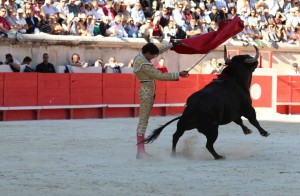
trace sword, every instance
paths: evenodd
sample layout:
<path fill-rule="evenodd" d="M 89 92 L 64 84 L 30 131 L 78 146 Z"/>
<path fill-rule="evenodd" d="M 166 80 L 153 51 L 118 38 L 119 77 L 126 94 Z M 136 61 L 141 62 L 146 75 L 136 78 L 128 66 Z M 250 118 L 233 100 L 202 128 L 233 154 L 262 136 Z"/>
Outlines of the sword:
<path fill-rule="evenodd" d="M 188 72 L 192 70 L 197 64 L 198 66 L 198 63 L 204 59 L 211 51 L 210 51 L 206 54 L 198 61 L 188 70 Z"/>

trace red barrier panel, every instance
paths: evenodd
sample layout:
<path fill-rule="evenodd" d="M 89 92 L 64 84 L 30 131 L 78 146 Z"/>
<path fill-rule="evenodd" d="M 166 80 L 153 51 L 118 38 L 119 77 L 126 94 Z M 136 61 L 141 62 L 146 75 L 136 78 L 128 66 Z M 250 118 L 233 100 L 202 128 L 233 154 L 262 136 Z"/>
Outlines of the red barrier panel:
<path fill-rule="evenodd" d="M 135 84 L 135 76 L 132 74 L 103 74 L 103 104 L 134 104 Z"/>
<path fill-rule="evenodd" d="M 252 101 L 252 105 L 255 107 L 272 107 L 272 87 L 271 89 L 272 81 L 272 76 L 253 76 L 252 78 L 252 82 L 250 88 L 251 95 Z"/>
<path fill-rule="evenodd" d="M 290 83 L 291 85 L 290 78 L 292 76 L 278 76 L 277 79 L 277 102 L 290 102 L 291 100 L 291 92 Z"/>
<path fill-rule="evenodd" d="M 167 86 L 166 95 L 166 103 L 185 103 L 188 97 L 193 93 L 198 90 L 197 79 L 198 81 L 198 75 L 190 75 L 189 77 L 185 78 L 180 78 L 180 80 L 178 81 L 168 81 L 166 82 Z"/>
<path fill-rule="evenodd" d="M 291 76 L 291 89 L 292 87 L 291 94 L 291 101 L 294 102 L 300 102 L 300 76 Z"/>
<path fill-rule="evenodd" d="M 103 96 L 102 91 L 103 86 L 102 78 L 102 74 L 81 74 L 77 73 L 75 74 L 71 74 L 71 79 L 70 77 L 71 83 L 71 105 L 77 105 L 98 104 L 102 104 L 103 101 L 102 96 Z"/>
<path fill-rule="evenodd" d="M 135 100 L 135 76 L 132 74 L 103 74 L 103 104 L 134 104 Z M 103 115 L 104 118 L 121 117 L 130 117 L 134 116 L 134 109 L 130 107 L 124 107 L 120 108 L 105 108 L 104 111 Z"/>
<path fill-rule="evenodd" d="M 38 76 L 38 105 L 70 105 L 70 74 L 55 74 L 39 73 Z"/>
<path fill-rule="evenodd" d="M 3 106 L 4 104 L 4 73 L 0 73 L 0 106 Z"/>
<path fill-rule="evenodd" d="M 4 106 L 36 106 L 37 104 L 37 73 L 5 73 L 4 78 Z"/>

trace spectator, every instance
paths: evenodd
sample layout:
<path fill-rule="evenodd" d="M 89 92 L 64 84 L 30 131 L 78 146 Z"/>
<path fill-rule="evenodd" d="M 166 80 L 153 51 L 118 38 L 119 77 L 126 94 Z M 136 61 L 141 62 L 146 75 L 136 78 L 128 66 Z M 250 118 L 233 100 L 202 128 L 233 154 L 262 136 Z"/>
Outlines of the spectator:
<path fill-rule="evenodd" d="M 167 26 L 164 27 L 164 31 L 165 39 L 177 39 L 177 35 L 179 32 L 179 30 L 177 26 L 173 20 L 170 20 Z"/>
<path fill-rule="evenodd" d="M 270 14 L 273 18 L 275 16 L 277 11 L 279 10 L 279 6 L 277 0 L 267 0 L 265 1 L 266 5 L 265 5 L 269 10 Z"/>
<path fill-rule="evenodd" d="M 134 23 L 133 18 L 130 17 L 127 21 L 127 24 L 125 26 L 126 33 L 128 34 L 128 37 L 134 37 L 132 38 L 138 37 L 138 28 Z"/>
<path fill-rule="evenodd" d="M 127 7 L 124 2 L 121 2 L 120 6 L 120 10 L 119 10 L 118 14 L 122 15 L 123 17 L 127 19 L 131 17 L 130 13 L 127 9 Z"/>
<path fill-rule="evenodd" d="M 201 32 L 201 34 L 209 33 L 208 32 L 208 31 L 204 22 L 200 19 L 199 20 L 198 18 L 197 23 Z"/>
<path fill-rule="evenodd" d="M 212 6 L 212 9 L 210 14 L 209 15 L 211 22 L 213 22 L 213 21 L 217 23 L 218 24 L 220 20 L 221 20 L 220 15 L 218 11 L 216 6 Z"/>
<path fill-rule="evenodd" d="M 300 21 L 298 14 L 298 9 L 299 8 L 295 7 L 290 10 L 290 14 L 287 15 L 287 17 L 286 24 L 287 24 L 291 25 L 294 30 L 299 24 L 299 19 Z"/>
<path fill-rule="evenodd" d="M 124 37 L 128 37 L 128 35 L 125 30 L 121 23 L 121 18 L 118 14 L 115 18 L 114 22 L 108 30 L 107 28 L 106 34 L 112 36 L 118 37 L 120 38 Z"/>
<path fill-rule="evenodd" d="M 15 0 L 8 0 L 8 2 L 7 0 L 8 4 L 6 4 L 6 9 L 9 10 L 11 9 L 12 10 L 16 12 L 19 7 L 18 6 L 15 2 Z"/>
<path fill-rule="evenodd" d="M 23 60 L 23 61 L 20 67 L 20 72 L 34 72 L 34 70 L 31 65 L 32 59 L 28 56 L 26 56 Z"/>
<path fill-rule="evenodd" d="M 151 18 L 147 18 L 146 23 L 140 27 L 139 32 L 140 34 L 141 32 L 142 37 L 146 39 L 148 43 L 149 41 L 150 43 L 150 38 L 154 37 L 153 36 L 153 29 L 151 23 L 152 23 Z"/>
<path fill-rule="evenodd" d="M 131 17 L 133 18 L 134 22 L 135 25 L 139 27 L 145 24 L 146 19 L 143 11 L 141 8 L 141 4 L 138 2 L 136 2 L 134 6 L 131 10 Z"/>
<path fill-rule="evenodd" d="M 125 66 L 124 65 L 123 63 L 119 63 L 117 62 L 115 57 L 111 56 L 113 57 L 110 57 L 108 63 L 106 63 L 104 64 L 104 68 L 106 71 L 104 72 L 109 72 L 107 71 L 110 67 L 111 68 L 113 69 L 113 73 L 121 73 L 121 67 Z"/>
<path fill-rule="evenodd" d="M 108 16 L 104 16 L 104 17 L 100 23 L 100 31 L 102 36 L 108 36 L 110 35 L 106 33 L 107 31 L 110 27 L 110 18 Z"/>
<path fill-rule="evenodd" d="M 224 6 L 222 6 L 219 12 L 220 18 L 220 20 L 227 20 L 228 18 L 228 11 L 226 7 Z"/>
<path fill-rule="evenodd" d="M 244 10 L 245 14 L 246 15 L 248 16 L 250 13 L 250 5 L 248 1 L 249 0 L 237 0 L 236 8 L 237 12 L 237 14 L 241 15 Z M 256 10 L 258 8 L 257 6 Z"/>
<path fill-rule="evenodd" d="M 56 14 L 52 14 L 49 16 L 50 28 L 51 29 L 49 34 L 55 35 L 59 35 L 63 32 L 63 28 L 62 27 L 57 21 L 57 16 Z"/>
<path fill-rule="evenodd" d="M 269 14 L 269 10 L 268 9 L 264 9 L 264 15 L 267 22 L 268 27 L 270 25 L 271 25 L 275 23 L 273 18 L 272 15 Z"/>
<path fill-rule="evenodd" d="M 62 22 L 67 20 L 67 17 L 69 13 L 69 10 L 66 4 L 66 0 L 60 0 L 58 5 L 56 7 L 58 14 L 59 14 L 58 21 L 59 24 L 62 25 Z"/>
<path fill-rule="evenodd" d="M 216 22 L 214 21 L 213 20 L 210 24 L 210 25 L 207 30 L 209 31 L 207 32 L 210 32 L 217 31 L 218 27 Z"/>
<path fill-rule="evenodd" d="M 111 0 L 106 0 L 106 4 L 103 8 L 104 15 L 109 17 L 109 18 L 112 22 L 117 14 L 113 7 L 113 1 Z"/>
<path fill-rule="evenodd" d="M 228 16 L 228 19 L 233 19 L 236 15 L 237 17 L 236 8 L 235 7 L 231 7 L 230 9 L 229 7 L 229 12 L 227 16 Z"/>
<path fill-rule="evenodd" d="M 194 18 L 190 20 L 190 24 L 187 26 L 186 31 L 187 37 L 189 38 L 194 36 L 199 35 L 201 34 L 201 30 L 197 24 L 196 22 L 196 18 L 195 20 Z"/>
<path fill-rule="evenodd" d="M 286 20 L 286 19 L 285 15 L 279 12 L 277 12 L 274 18 L 275 25 L 276 24 L 284 24 Z"/>
<path fill-rule="evenodd" d="M 31 66 L 32 59 L 30 57 L 26 56 L 23 60 L 22 64 L 11 64 L 11 68 L 12 66 L 14 70 L 16 72 L 34 72 L 34 68 L 33 70 Z"/>
<path fill-rule="evenodd" d="M 249 14 L 248 16 L 246 9 L 242 9 L 241 12 L 240 16 L 239 14 L 240 19 L 244 21 L 245 22 L 247 22 Z"/>
<path fill-rule="evenodd" d="M 161 16 L 160 20 L 160 24 L 163 28 L 168 25 L 168 23 L 170 19 L 169 10 L 166 8 L 164 8 L 163 7 Z"/>
<path fill-rule="evenodd" d="M 176 8 L 173 10 L 172 15 L 173 18 L 177 26 L 185 31 L 185 28 L 187 20 L 185 17 L 185 16 L 182 10 L 183 8 L 183 4 L 179 3 L 177 3 Z"/>
<path fill-rule="evenodd" d="M 104 69 L 103 59 L 100 58 L 96 60 L 94 64 L 95 67 L 98 67 L 102 69 L 102 73 L 105 73 L 105 67 Z"/>
<path fill-rule="evenodd" d="M 300 26 L 297 26 L 294 31 L 293 35 L 291 37 L 292 40 L 296 43 L 300 44 Z"/>
<path fill-rule="evenodd" d="M 78 53 L 74 53 L 73 55 L 72 53 L 71 60 L 71 64 L 70 62 L 71 66 L 86 68 L 87 66 L 88 68 L 88 63 L 82 61 L 81 63 L 80 60 L 80 55 Z"/>
<path fill-rule="evenodd" d="M 17 20 L 16 15 L 17 15 L 16 11 L 12 10 L 14 9 L 9 9 L 6 17 L 5 18 L 5 19 L 11 30 L 18 31 L 18 33 L 21 29 L 22 31 L 22 27 L 21 25 L 17 23 Z"/>
<path fill-rule="evenodd" d="M 158 16 L 154 18 L 153 23 L 153 32 L 152 34 L 154 38 L 161 40 L 163 39 L 163 28 L 160 24 L 160 17 Z"/>
<path fill-rule="evenodd" d="M 212 11 L 212 7 L 216 5 L 214 1 L 212 0 L 206 0 L 205 3 L 205 10 L 210 11 Z"/>
<path fill-rule="evenodd" d="M 40 32 L 47 33 L 48 35 L 51 31 L 51 26 L 49 21 L 49 17 L 47 16 L 45 15 L 47 14 L 41 13 L 40 18 L 41 16 L 40 27 L 39 25 Z"/>
<path fill-rule="evenodd" d="M 38 29 L 39 25 L 39 20 L 38 18 L 34 16 L 33 11 L 29 10 L 28 10 L 24 13 L 26 13 L 26 17 L 25 20 L 28 26 L 28 28 L 26 32 L 28 34 L 38 33 L 40 30 Z"/>
<path fill-rule="evenodd" d="M 104 17 L 105 16 L 102 8 L 98 6 L 98 4 L 97 0 L 93 0 L 92 4 L 93 6 L 93 14 L 97 20 L 103 19 Z"/>
<path fill-rule="evenodd" d="M 292 63 L 292 68 L 289 72 L 288 74 L 291 75 L 300 75 L 300 71 L 298 65 L 298 63 Z"/>
<path fill-rule="evenodd" d="M 193 17 L 190 10 L 190 9 L 191 8 L 186 6 L 183 12 L 184 16 L 186 19 L 186 25 L 189 25 L 190 23 L 190 21 L 192 18 Z"/>
<path fill-rule="evenodd" d="M 9 53 L 5 55 L 6 62 L 5 60 L 4 64 L 10 65 L 10 66 L 14 73 L 15 72 L 19 72 L 18 66 L 19 68 L 20 66 L 20 62 L 17 60 L 13 58 L 12 54 Z"/>
<path fill-rule="evenodd" d="M 210 63 L 207 65 L 205 67 L 203 71 L 203 74 L 220 74 L 221 72 L 217 59 L 214 57 L 210 59 Z"/>
<path fill-rule="evenodd" d="M 250 13 L 249 18 L 248 16 L 247 21 L 250 26 L 255 25 L 253 26 L 258 26 L 259 24 L 259 20 L 257 16 L 256 15 L 256 11 L 255 10 L 251 10 Z"/>
<path fill-rule="evenodd" d="M 21 7 L 25 13 L 27 10 L 33 10 L 33 3 L 29 0 L 25 1 L 24 0 L 24 5 Z"/>
<path fill-rule="evenodd" d="M 86 3 L 84 6 L 85 9 L 83 13 L 84 13 L 88 16 L 89 15 L 93 15 L 93 10 L 94 12 L 93 7 L 94 6 L 90 3 Z"/>
<path fill-rule="evenodd" d="M 87 29 L 88 33 L 90 36 L 94 36 L 94 32 L 96 19 L 93 15 L 89 15 L 87 19 Z"/>
<path fill-rule="evenodd" d="M 17 18 L 16 22 L 19 26 L 20 24 L 21 30 L 20 28 L 19 32 L 25 34 L 28 28 L 29 28 L 25 19 L 23 16 L 24 12 L 23 9 L 19 8 L 17 11 L 17 15 L 16 20 Z"/>
<path fill-rule="evenodd" d="M 217 7 L 217 9 L 219 12 L 222 11 L 222 8 L 225 8 L 226 13 L 227 11 L 227 0 L 215 0 L 215 3 Z"/>
<path fill-rule="evenodd" d="M 290 9 L 292 8 L 291 1 L 287 0 L 279 0 L 278 3 L 279 9 L 278 11 L 285 15 L 288 15 L 286 14 L 290 13 Z"/>
<path fill-rule="evenodd" d="M 6 34 L 9 32 L 10 28 L 9 24 L 7 22 L 4 17 L 6 13 L 6 9 L 3 7 L 1 7 L 0 10 L 0 37 L 5 37 L 9 36 Z"/>
<path fill-rule="evenodd" d="M 281 43 L 287 42 L 287 37 L 285 29 L 282 24 L 277 24 L 276 27 L 277 25 L 276 31 L 276 35 L 278 43 L 279 42 L 283 42 Z"/>
<path fill-rule="evenodd" d="M 165 59 L 164 58 L 160 58 L 158 64 L 154 67 L 163 73 L 168 73 L 168 70 L 164 64 L 165 63 Z"/>
<path fill-rule="evenodd" d="M 80 10 L 78 6 L 78 5 L 75 4 L 75 0 L 70 0 L 69 4 L 67 4 L 69 14 L 72 14 L 72 16 L 68 16 L 72 18 L 69 19 L 72 20 L 73 18 L 73 17 L 77 17 L 80 12 Z"/>
<path fill-rule="evenodd" d="M 86 14 L 82 13 L 79 16 L 79 20 L 77 24 L 76 22 L 76 30 L 78 31 L 79 35 L 84 36 L 91 36 L 88 30 L 87 18 Z"/>
<path fill-rule="evenodd" d="M 58 12 L 56 8 L 51 4 L 51 0 L 45 0 L 45 4 L 41 7 L 42 11 L 42 12 L 46 14 L 46 16 L 50 16 L 52 14 L 58 14 Z"/>
<path fill-rule="evenodd" d="M 287 38 L 287 43 L 294 44 L 295 43 L 293 39 L 292 38 L 292 34 L 293 36 L 294 32 L 290 24 L 286 24 L 288 25 L 285 25 L 285 30 Z"/>
<path fill-rule="evenodd" d="M 35 5 L 33 5 L 32 14 L 40 20 L 40 16 L 42 9 L 42 7 L 44 4 L 45 3 L 44 0 L 37 0 Z M 28 10 L 25 10 L 25 12 L 26 14 Z"/>
<path fill-rule="evenodd" d="M 164 0 L 165 4 L 165 6 L 164 7 L 170 10 L 173 10 L 176 6 L 177 1 L 171 0 Z"/>
<path fill-rule="evenodd" d="M 209 16 L 205 11 L 205 7 L 201 6 L 200 7 L 200 12 L 199 19 L 200 19 L 204 22 L 202 23 L 209 24 L 210 24 L 211 20 Z"/>
<path fill-rule="evenodd" d="M 49 57 L 47 53 L 44 53 L 43 56 L 43 62 L 37 65 L 35 71 L 41 73 L 56 73 L 55 69 L 53 64 L 49 63 Z"/>

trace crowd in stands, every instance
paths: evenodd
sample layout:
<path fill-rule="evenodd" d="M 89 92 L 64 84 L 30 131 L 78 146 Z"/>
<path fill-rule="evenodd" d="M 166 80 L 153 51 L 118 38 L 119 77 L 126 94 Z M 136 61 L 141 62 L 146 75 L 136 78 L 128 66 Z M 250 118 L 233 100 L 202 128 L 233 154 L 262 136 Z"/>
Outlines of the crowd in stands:
<path fill-rule="evenodd" d="M 76 73 L 75 69 L 78 67 L 77 71 L 79 70 L 80 73 L 85 73 L 85 68 L 89 67 L 93 67 L 99 71 L 93 70 L 98 73 L 132 73 L 133 71 L 132 65 L 133 59 L 126 65 L 123 63 L 117 62 L 116 57 L 113 56 L 109 57 L 107 63 L 104 63 L 102 59 L 97 59 L 94 63 L 90 64 L 86 62 L 80 60 L 80 55 L 77 53 L 72 54 L 70 62 L 68 62 L 64 65 L 54 65 L 49 62 L 49 55 L 45 52 L 42 57 L 42 62 L 34 66 L 32 65 L 32 61 L 31 57 L 27 56 L 23 59 L 22 63 L 15 58 L 9 53 L 5 55 L 5 62 L 0 61 L 0 66 L 7 65 L 10 71 L 15 72 L 28 72 L 51 73 Z M 60 72 L 58 66 L 63 67 L 63 72 Z M 4 71 L 8 71 L 6 68 Z M 167 72 L 167 70 L 164 71 Z"/>
<path fill-rule="evenodd" d="M 15 37 L 20 41 L 22 34 L 43 34 L 72 36 L 91 36 L 129 38 L 143 38 L 149 41 L 154 38 L 159 40 L 182 39 L 187 38 L 217 30 L 219 21 L 239 17 L 243 20 L 245 26 L 244 30 L 229 40 L 232 44 L 243 45 L 251 44 L 260 47 L 270 47 L 279 48 L 278 42 L 299 46 L 300 44 L 300 16 L 298 0 L 204 0 L 83 0 L 0 0 L 0 38 Z M 97 59 L 92 66 L 102 68 L 102 72 L 120 73 L 122 67 L 128 67 L 121 63 L 117 63 L 115 57 L 111 57 L 107 63 L 104 63 L 102 59 Z M 32 71 L 30 64 L 31 58 L 26 56 L 22 63 L 16 62 L 9 60 L 13 56 L 9 54 L 4 63 L 9 64 L 13 71 Z M 91 65 L 85 62 L 81 62 L 79 55 L 75 53 L 71 56 L 72 61 L 69 66 L 66 66 L 66 72 L 72 72 L 72 67 L 80 67 L 84 68 Z M 34 71 L 41 72 L 55 72 L 52 64 L 48 62 L 48 54 L 44 53 L 42 66 L 36 66 Z M 162 63 L 157 67 L 162 71 L 167 71 L 162 66 L 164 59 L 161 59 Z"/>
<path fill-rule="evenodd" d="M 261 47 L 265 46 L 278 48 L 278 42 L 293 44 L 299 44 L 300 38 L 300 17 L 298 0 L 204 0 L 96 0 L 0 0 L 0 36 L 5 37 L 9 37 L 10 33 L 27 34 L 35 34 L 44 33 L 54 35 L 100 36 L 131 37 L 131 38 L 142 37 L 148 41 L 153 38 L 160 40 L 167 39 L 182 39 L 217 30 L 219 21 L 233 18 L 237 16 L 241 18 L 244 22 L 245 26 L 244 30 L 232 39 L 232 43 L 247 45 L 248 43 Z"/>

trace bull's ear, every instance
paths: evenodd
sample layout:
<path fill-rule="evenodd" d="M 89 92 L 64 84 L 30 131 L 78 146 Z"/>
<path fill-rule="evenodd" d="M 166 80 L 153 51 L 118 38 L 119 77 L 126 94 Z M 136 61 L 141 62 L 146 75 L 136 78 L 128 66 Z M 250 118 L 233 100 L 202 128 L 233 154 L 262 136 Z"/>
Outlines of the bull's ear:
<path fill-rule="evenodd" d="M 224 58 L 225 64 L 229 65 L 231 62 L 231 61 L 232 60 L 228 59 L 227 54 L 227 49 L 225 45 L 224 46 Z"/>
<path fill-rule="evenodd" d="M 249 64 L 253 63 L 257 61 L 259 57 L 259 51 L 257 47 L 253 45 L 256 51 L 256 53 L 255 57 L 254 57 L 250 59 L 245 60 L 245 63 L 249 63 Z"/>

